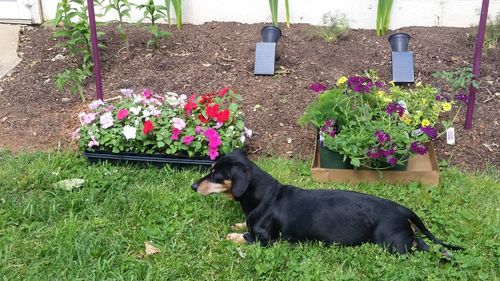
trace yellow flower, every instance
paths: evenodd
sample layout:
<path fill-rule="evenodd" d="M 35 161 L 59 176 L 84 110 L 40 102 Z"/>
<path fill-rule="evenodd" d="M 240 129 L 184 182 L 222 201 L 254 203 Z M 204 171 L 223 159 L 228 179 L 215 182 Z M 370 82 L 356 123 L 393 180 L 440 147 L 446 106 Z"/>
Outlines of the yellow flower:
<path fill-rule="evenodd" d="M 426 100 L 428 99 L 422 98 L 420 101 L 421 105 L 426 105 L 428 101 Z"/>
<path fill-rule="evenodd" d="M 341 76 L 337 81 L 336 83 L 338 87 L 339 86 L 345 83 L 348 79 L 347 77 L 343 76 Z"/>
<path fill-rule="evenodd" d="M 404 115 L 400 117 L 400 121 L 401 119 L 404 123 L 408 125 L 412 123 L 411 117 L 410 119 L 407 114 L 404 114 Z"/>
<path fill-rule="evenodd" d="M 426 127 L 430 125 L 430 121 L 428 119 L 424 119 L 421 124 L 423 127 Z"/>
<path fill-rule="evenodd" d="M 452 106 L 451 103 L 447 102 L 445 102 L 442 107 L 444 111 L 450 111 Z"/>

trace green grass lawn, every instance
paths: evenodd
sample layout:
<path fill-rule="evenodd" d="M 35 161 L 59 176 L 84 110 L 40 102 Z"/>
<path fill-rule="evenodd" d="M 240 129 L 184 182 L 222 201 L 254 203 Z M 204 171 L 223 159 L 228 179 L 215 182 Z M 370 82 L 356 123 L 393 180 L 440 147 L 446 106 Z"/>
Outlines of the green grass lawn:
<path fill-rule="evenodd" d="M 465 247 L 466 251 L 454 251 L 452 261 L 441 265 L 438 247 L 429 252 L 402 256 L 391 254 L 378 246 L 368 244 L 358 247 L 328 247 L 315 243 L 292 245 L 283 241 L 265 249 L 257 245 L 235 245 L 224 239 L 232 224 L 244 221 L 244 216 L 237 202 L 229 201 L 224 195 L 202 196 L 190 190 L 190 184 L 204 173 L 198 169 L 183 170 L 114 166 L 108 164 L 90 165 L 79 155 L 68 153 L 39 153 L 14 156 L 0 151 L 0 279 L 9 280 L 214 280 L 473 280 L 495 280 L 499 277 L 500 251 L 498 238 L 499 232 L 500 188 L 498 171 L 494 170 L 479 174 L 465 174 L 453 169 L 442 171 L 441 186 L 432 188 L 415 184 L 396 186 L 378 184 L 353 186 L 315 183 L 310 176 L 309 163 L 276 158 L 259 160 L 258 164 L 282 182 L 310 188 L 330 188 L 355 190 L 391 199 L 411 208 L 422 218 L 437 237 L 447 242 Z M 53 183 L 69 178 L 82 178 L 86 181 L 82 188 L 72 191 L 65 191 L 53 187 Z M 161 252 L 155 255 L 144 256 L 144 241 L 151 241 Z"/>

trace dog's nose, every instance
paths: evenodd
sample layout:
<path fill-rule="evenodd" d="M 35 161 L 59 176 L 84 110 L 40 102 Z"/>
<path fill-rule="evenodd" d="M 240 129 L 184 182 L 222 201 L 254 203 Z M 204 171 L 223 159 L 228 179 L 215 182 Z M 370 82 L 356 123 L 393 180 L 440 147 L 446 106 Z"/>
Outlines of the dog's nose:
<path fill-rule="evenodd" d="M 191 187 L 193 190 L 193 191 L 197 191 L 198 185 L 197 183 L 193 183 Z"/>

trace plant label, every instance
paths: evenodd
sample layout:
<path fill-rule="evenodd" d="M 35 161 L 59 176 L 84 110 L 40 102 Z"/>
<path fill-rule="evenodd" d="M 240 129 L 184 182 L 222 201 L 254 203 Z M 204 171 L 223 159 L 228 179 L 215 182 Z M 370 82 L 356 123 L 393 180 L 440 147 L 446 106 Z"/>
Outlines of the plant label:
<path fill-rule="evenodd" d="M 275 61 L 276 43 L 272 42 L 258 42 L 256 45 L 255 61 L 255 65 L 254 74 L 257 75 L 275 75 Z"/>
<path fill-rule="evenodd" d="M 455 143 L 455 132 L 454 127 L 451 127 L 446 130 L 446 132 L 447 144 L 452 145 L 456 144 Z"/>

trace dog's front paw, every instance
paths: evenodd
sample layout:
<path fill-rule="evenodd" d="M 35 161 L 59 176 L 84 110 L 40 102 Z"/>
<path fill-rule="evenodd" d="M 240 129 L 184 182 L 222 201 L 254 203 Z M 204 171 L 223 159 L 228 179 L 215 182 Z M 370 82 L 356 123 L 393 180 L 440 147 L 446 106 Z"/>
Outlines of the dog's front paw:
<path fill-rule="evenodd" d="M 239 231 L 246 230 L 247 228 L 247 227 L 246 223 L 237 223 L 233 225 L 230 226 L 231 230 L 235 231 Z"/>
<path fill-rule="evenodd" d="M 234 243 L 241 244 L 245 244 L 246 242 L 245 237 L 244 239 L 244 234 L 236 233 L 229 233 L 226 237 L 227 240 L 230 240 L 234 242 Z"/>

